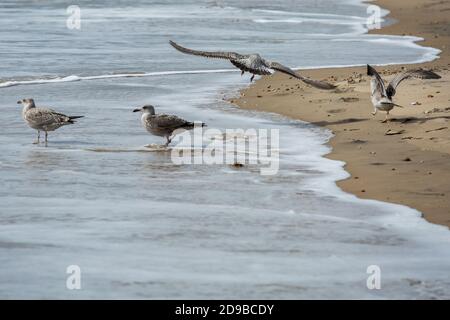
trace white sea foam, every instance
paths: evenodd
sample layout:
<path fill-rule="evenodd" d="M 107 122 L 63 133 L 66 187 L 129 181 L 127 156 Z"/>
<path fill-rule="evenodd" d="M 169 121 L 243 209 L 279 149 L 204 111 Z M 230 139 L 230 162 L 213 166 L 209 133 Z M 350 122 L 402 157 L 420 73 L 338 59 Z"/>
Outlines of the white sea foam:
<path fill-rule="evenodd" d="M 323 20 L 329 18 L 334 18 L 333 21 L 344 20 L 355 20 L 360 22 L 361 23 L 365 23 L 366 19 L 365 17 L 353 16 L 335 14 L 317 13 L 308 13 L 296 12 L 276 10 L 260 9 L 252 9 L 252 12 L 257 12 L 273 14 L 279 15 L 294 16 L 310 18 L 324 18 L 320 20 Z"/>

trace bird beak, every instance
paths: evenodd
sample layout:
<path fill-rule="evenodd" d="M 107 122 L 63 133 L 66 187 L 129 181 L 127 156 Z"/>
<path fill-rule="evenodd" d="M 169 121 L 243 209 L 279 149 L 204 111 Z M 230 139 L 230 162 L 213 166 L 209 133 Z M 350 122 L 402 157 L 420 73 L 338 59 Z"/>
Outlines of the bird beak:
<path fill-rule="evenodd" d="M 23 102 L 21 101 L 17 101 L 17 104 L 21 104 Z"/>
<path fill-rule="evenodd" d="M 133 112 L 139 112 L 143 110 L 140 108 L 136 108 L 138 109 L 134 109 Z"/>

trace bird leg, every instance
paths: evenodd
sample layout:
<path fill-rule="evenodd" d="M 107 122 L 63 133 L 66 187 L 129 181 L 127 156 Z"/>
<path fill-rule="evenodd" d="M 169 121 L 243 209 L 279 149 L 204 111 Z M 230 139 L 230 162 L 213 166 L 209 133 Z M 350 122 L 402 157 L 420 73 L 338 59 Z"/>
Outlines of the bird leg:
<path fill-rule="evenodd" d="M 250 79 L 250 82 L 252 82 L 255 76 L 255 75 L 254 73 Z"/>
<path fill-rule="evenodd" d="M 377 111 L 376 107 L 373 112 L 371 113 L 374 117 L 376 115 Z"/>
<path fill-rule="evenodd" d="M 37 139 L 34 143 L 33 141 L 33 144 L 39 144 L 40 142 L 40 132 L 38 129 L 38 134 Z"/>
<path fill-rule="evenodd" d="M 243 76 L 245 72 L 244 70 L 241 70 L 241 76 Z"/>
<path fill-rule="evenodd" d="M 45 131 L 45 142 L 46 146 L 48 142 L 48 133 L 49 132 Z"/>

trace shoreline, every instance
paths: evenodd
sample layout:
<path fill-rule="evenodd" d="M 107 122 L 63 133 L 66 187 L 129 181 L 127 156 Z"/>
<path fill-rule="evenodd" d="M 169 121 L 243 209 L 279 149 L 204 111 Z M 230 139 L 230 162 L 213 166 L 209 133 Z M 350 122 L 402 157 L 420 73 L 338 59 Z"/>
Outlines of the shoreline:
<path fill-rule="evenodd" d="M 380 74 L 388 80 L 403 69 L 421 68 L 432 69 L 441 75 L 443 79 L 422 81 L 416 79 L 406 80 L 399 88 L 395 102 L 406 107 L 394 109 L 391 114 L 392 121 L 383 125 L 380 121 L 385 117 L 383 112 L 374 117 L 370 113 L 373 108 L 370 101 L 370 82 L 365 67 L 344 67 L 301 70 L 303 75 L 316 79 L 324 79 L 339 85 L 336 91 L 323 91 L 312 88 L 280 74 L 262 77 L 249 87 L 240 91 L 240 97 L 228 101 L 244 109 L 272 112 L 327 128 L 334 133 L 328 144 L 333 148 L 327 158 L 346 162 L 344 169 L 352 176 L 336 182 L 341 189 L 364 199 L 372 199 L 405 205 L 419 210 L 427 221 L 450 227 L 450 93 L 448 89 L 450 85 L 450 3 L 437 0 L 376 0 L 375 4 L 390 11 L 386 18 L 395 19 L 394 23 L 370 32 L 375 34 L 416 36 L 424 39 L 416 44 L 441 50 L 438 59 L 418 64 L 400 64 L 377 67 Z M 385 135 L 390 129 L 392 134 Z"/>

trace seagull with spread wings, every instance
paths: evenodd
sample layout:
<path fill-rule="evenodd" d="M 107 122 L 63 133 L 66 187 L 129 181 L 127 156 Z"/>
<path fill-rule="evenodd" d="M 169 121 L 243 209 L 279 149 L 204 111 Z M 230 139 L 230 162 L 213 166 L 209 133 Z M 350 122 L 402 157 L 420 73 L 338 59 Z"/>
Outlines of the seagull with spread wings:
<path fill-rule="evenodd" d="M 273 73 L 273 71 L 278 71 L 296 78 L 316 88 L 327 90 L 331 90 L 337 87 L 326 82 L 310 79 L 302 76 L 291 69 L 277 62 L 270 61 L 263 58 L 258 54 L 241 54 L 234 52 L 226 52 L 218 51 L 214 52 L 194 50 L 184 47 L 172 41 L 169 41 L 172 46 L 177 50 L 183 53 L 211 58 L 225 59 L 230 61 L 234 66 L 241 70 L 241 76 L 246 72 L 248 72 L 252 74 L 250 81 L 253 81 L 255 75 L 269 75 Z"/>
<path fill-rule="evenodd" d="M 374 109 L 372 115 L 376 114 L 378 110 L 386 112 L 386 117 L 383 123 L 388 121 L 389 112 L 395 107 L 403 107 L 394 103 L 392 98 L 396 93 L 397 88 L 400 83 L 408 78 L 431 79 L 439 79 L 442 77 L 432 71 L 420 69 L 409 70 L 399 74 L 393 78 L 387 86 L 377 71 L 371 66 L 367 64 L 367 75 L 372 76 L 371 85 L 371 99 Z"/>

